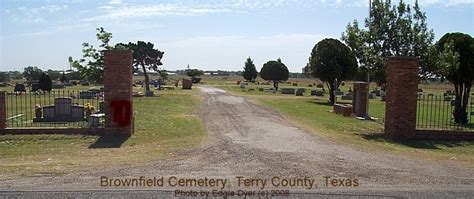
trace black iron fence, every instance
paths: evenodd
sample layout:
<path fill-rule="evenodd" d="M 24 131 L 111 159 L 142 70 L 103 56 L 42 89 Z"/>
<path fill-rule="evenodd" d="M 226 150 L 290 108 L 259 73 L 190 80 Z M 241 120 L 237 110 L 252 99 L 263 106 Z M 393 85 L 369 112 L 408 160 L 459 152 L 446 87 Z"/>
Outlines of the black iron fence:
<path fill-rule="evenodd" d="M 474 96 L 472 93 L 470 96 L 467 108 L 466 110 L 467 114 L 467 118 L 468 122 L 465 124 L 455 122 L 454 112 L 455 106 L 455 96 L 450 93 L 438 94 L 439 95 L 431 94 L 418 93 L 417 112 L 417 118 L 416 125 L 417 129 L 444 130 L 448 130 L 465 131 L 474 132 Z"/>
<path fill-rule="evenodd" d="M 79 90 L 56 90 L 49 92 L 8 92 L 6 98 L 6 118 L 7 128 L 16 128 L 45 127 L 49 128 L 53 127 L 64 127 L 79 128 L 98 127 L 103 125 L 104 112 L 103 93 L 99 90 L 77 91 Z"/>

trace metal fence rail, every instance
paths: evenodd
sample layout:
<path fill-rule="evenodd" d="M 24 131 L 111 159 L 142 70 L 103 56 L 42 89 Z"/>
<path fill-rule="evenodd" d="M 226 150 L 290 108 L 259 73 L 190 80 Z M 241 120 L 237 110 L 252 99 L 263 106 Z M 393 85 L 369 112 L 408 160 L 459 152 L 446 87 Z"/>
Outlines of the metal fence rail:
<path fill-rule="evenodd" d="M 6 98 L 6 117 L 7 128 L 39 128 L 44 127 L 48 128 L 65 127 L 76 128 L 89 127 L 89 117 L 93 114 L 103 112 L 103 102 L 103 93 L 99 91 L 55 90 L 50 92 L 8 92 Z"/>
<path fill-rule="evenodd" d="M 470 95 L 467 111 L 468 124 L 460 124 L 455 122 L 453 113 L 454 109 L 454 102 L 455 96 L 449 95 L 419 94 L 417 104 L 417 114 L 416 129 L 447 130 L 465 131 L 474 132 L 474 95 Z"/>

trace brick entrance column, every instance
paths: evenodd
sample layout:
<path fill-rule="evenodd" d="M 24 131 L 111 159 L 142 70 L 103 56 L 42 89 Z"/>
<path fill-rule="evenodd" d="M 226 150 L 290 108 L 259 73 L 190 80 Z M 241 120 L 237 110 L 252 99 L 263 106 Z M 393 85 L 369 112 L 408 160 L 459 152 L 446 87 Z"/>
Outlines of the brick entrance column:
<path fill-rule="evenodd" d="M 353 87 L 354 88 L 353 95 L 353 103 L 352 101 L 353 107 L 353 112 L 355 116 L 360 117 L 365 117 L 367 114 L 368 101 L 367 97 L 369 89 L 369 84 L 365 82 L 354 82 Z"/>
<path fill-rule="evenodd" d="M 385 122 L 385 133 L 388 138 L 413 138 L 415 133 L 416 125 L 417 97 L 417 93 L 419 77 L 418 75 L 419 59 L 415 57 L 392 57 L 388 59 L 387 66 L 387 82 L 386 99 Z"/>
<path fill-rule="evenodd" d="M 104 50 L 104 57 L 105 64 L 104 71 L 104 95 L 106 120 L 105 124 L 106 132 L 110 134 L 131 135 L 133 131 L 133 118 L 132 83 L 132 51 L 128 50 Z"/>

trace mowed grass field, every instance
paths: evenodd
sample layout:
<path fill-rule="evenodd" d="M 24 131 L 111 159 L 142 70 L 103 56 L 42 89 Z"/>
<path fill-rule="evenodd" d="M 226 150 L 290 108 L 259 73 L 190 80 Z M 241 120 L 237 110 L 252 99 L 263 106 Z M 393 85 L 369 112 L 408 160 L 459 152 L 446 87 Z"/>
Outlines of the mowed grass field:
<path fill-rule="evenodd" d="M 378 98 L 370 99 L 369 110 L 370 116 L 377 118 L 375 121 L 364 121 L 349 117 L 344 117 L 331 112 L 333 107 L 328 104 L 329 96 L 326 92 L 325 97 L 318 97 L 310 96 L 309 90 L 317 88 L 307 86 L 318 80 L 312 79 L 289 79 L 300 84 L 296 87 L 291 84 L 280 84 L 280 88 L 291 87 L 289 88 L 306 88 L 305 96 L 286 95 L 279 93 L 264 92 L 258 91 L 257 87 L 272 87 L 259 85 L 249 84 L 245 89 L 241 89 L 236 83 L 236 79 L 225 79 L 211 78 L 205 79 L 203 83 L 215 86 L 229 91 L 235 95 L 240 95 L 248 97 L 256 103 L 274 109 L 280 113 L 292 123 L 297 126 L 302 127 L 315 134 L 338 142 L 370 150 L 394 153 L 403 154 L 415 157 L 439 160 L 453 161 L 472 166 L 474 163 L 474 142 L 462 141 L 407 141 L 397 142 L 385 139 L 383 135 L 384 124 L 385 104 Z M 440 85 L 420 85 L 424 90 L 425 93 L 441 94 L 452 87 L 448 85 L 442 84 Z M 340 89 L 346 93 L 351 88 L 351 82 L 349 82 Z M 352 103 L 348 100 L 338 100 L 339 103 Z M 371 89 L 375 89 L 376 85 L 371 83 Z M 255 91 L 249 91 L 252 87 Z"/>
<path fill-rule="evenodd" d="M 0 135 L 0 178 L 4 179 L 40 175 L 53 176 L 83 170 L 90 170 L 137 163 L 165 158 L 180 151 L 198 146 L 206 137 L 205 129 L 197 114 L 202 99 L 198 94 L 197 89 L 191 90 L 173 90 L 155 91 L 156 97 L 142 97 L 134 98 L 134 111 L 136 112 L 135 129 L 134 135 L 127 139 L 118 138 L 106 139 L 95 136 L 71 135 Z M 67 89 L 83 90 L 89 87 L 68 87 Z M 136 88 L 140 92 L 143 88 Z"/>

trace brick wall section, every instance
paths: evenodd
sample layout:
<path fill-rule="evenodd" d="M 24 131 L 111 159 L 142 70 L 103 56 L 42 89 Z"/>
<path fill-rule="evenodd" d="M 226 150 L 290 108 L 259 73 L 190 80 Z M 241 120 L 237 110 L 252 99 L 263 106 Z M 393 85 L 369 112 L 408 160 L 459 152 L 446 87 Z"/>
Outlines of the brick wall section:
<path fill-rule="evenodd" d="M 387 62 L 387 82 L 386 99 L 385 122 L 385 133 L 386 137 L 394 139 L 413 138 L 415 137 L 416 119 L 417 101 L 418 75 L 419 59 L 415 57 L 390 57 Z"/>
<path fill-rule="evenodd" d="M 8 129 L 3 129 L 0 131 L 0 135 L 12 134 L 15 135 L 25 135 L 29 134 L 33 135 L 42 134 L 52 134 L 73 135 L 94 135 L 101 136 L 106 134 L 106 132 L 105 128 L 32 128 L 24 129 L 6 128 Z"/>
<path fill-rule="evenodd" d="M 365 82 L 354 82 L 353 87 L 354 88 L 353 95 L 353 103 L 352 101 L 353 107 L 353 112 L 355 116 L 360 117 L 365 117 L 367 113 L 368 100 L 367 97 L 369 88 L 369 84 Z"/>
<path fill-rule="evenodd" d="M 105 64 L 104 71 L 104 95 L 106 120 L 105 127 L 108 134 L 117 134 L 131 135 L 133 131 L 133 120 L 132 81 L 132 62 L 133 60 L 132 51 L 128 50 L 104 50 L 104 57 Z M 128 121 L 117 122 L 117 120 L 113 115 L 119 113 Z M 115 105 L 123 105 L 124 102 L 129 103 L 130 111 L 124 111 L 124 107 Z M 125 126 L 120 124 L 125 124 Z"/>
<path fill-rule="evenodd" d="M 337 104 L 336 103 L 333 107 L 333 112 L 337 114 L 340 114 L 344 116 L 350 116 L 352 115 L 352 111 L 353 109 L 351 105 Z"/>
<path fill-rule="evenodd" d="M 452 140 L 459 141 L 461 140 L 474 141 L 474 133 L 470 132 L 457 131 L 451 130 L 416 130 L 415 133 L 415 138 L 421 140 Z"/>
<path fill-rule="evenodd" d="M 6 96 L 6 92 L 4 91 L 0 91 L 0 130 L 6 128 Z"/>

